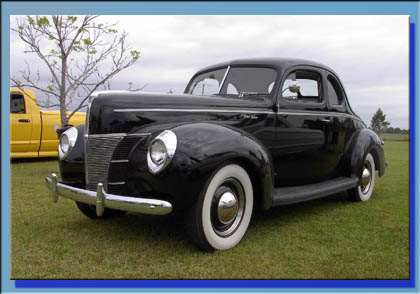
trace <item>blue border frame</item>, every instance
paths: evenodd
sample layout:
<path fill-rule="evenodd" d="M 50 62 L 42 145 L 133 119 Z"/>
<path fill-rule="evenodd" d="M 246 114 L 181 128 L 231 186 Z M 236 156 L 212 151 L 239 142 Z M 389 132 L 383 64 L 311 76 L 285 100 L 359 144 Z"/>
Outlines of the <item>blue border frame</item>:
<path fill-rule="evenodd" d="M 101 14 L 227 14 L 264 14 L 268 15 L 277 14 L 327 14 L 402 15 L 410 15 L 410 280 L 123 280 L 10 280 L 10 245 L 8 241 L 10 234 L 10 197 L 9 199 L 10 183 L 7 179 L 10 175 L 9 154 L 10 128 L 2 128 L 1 138 L 2 142 L 1 166 L 2 176 L 2 204 L 1 208 L 2 228 L 2 291 L 13 292 L 72 292 L 76 291 L 93 292 L 130 292 L 141 290 L 146 292 L 177 291 L 189 292 L 199 289 L 203 291 L 262 291 L 267 292 L 275 291 L 336 292 L 341 291 L 419 292 L 418 261 L 418 220 L 419 204 L 415 197 L 418 193 L 419 184 L 415 182 L 419 167 L 418 158 L 415 153 L 419 134 L 419 118 L 414 115 L 419 113 L 418 94 L 418 86 L 415 82 L 418 75 L 417 61 L 419 52 L 415 50 L 418 46 L 419 3 L 413 2 L 299 2 L 295 3 L 287 2 L 179 2 L 175 3 L 161 2 L 125 2 L 121 3 L 107 2 L 2 2 L 2 74 L 2 116 L 1 121 L 3 126 L 9 126 L 9 88 L 4 86 L 9 84 L 10 63 L 9 32 L 9 16 L 15 14 L 85 14 L 94 12 Z"/>

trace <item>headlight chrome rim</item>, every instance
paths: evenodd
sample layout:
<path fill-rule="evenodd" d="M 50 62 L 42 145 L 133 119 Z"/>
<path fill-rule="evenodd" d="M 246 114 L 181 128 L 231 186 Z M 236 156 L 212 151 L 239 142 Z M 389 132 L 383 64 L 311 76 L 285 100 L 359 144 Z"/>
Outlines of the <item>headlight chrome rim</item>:
<path fill-rule="evenodd" d="M 154 139 L 150 143 L 148 148 L 147 157 L 148 166 L 149 170 L 152 174 L 156 174 L 160 172 L 166 168 L 171 161 L 174 156 L 177 146 L 177 137 L 172 131 L 166 130 L 161 133 Z M 156 161 L 151 156 L 153 145 L 158 142 L 162 143 L 166 150 L 166 155 L 164 159 L 160 163 L 154 162 Z"/>
<path fill-rule="evenodd" d="M 59 141 L 58 151 L 59 159 L 62 160 L 66 158 L 71 152 L 77 140 L 78 135 L 78 131 L 76 127 L 72 127 L 67 130 L 61 134 Z M 65 151 L 62 145 L 64 138 L 67 138 L 68 142 L 68 147 L 67 151 Z"/>

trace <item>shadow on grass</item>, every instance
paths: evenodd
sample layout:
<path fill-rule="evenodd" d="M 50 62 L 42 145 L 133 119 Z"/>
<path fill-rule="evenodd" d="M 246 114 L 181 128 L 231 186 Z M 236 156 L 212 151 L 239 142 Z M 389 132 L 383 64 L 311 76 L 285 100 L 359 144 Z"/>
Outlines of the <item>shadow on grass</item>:
<path fill-rule="evenodd" d="M 170 254 L 190 253 L 194 252 L 201 254 L 188 239 L 189 239 L 185 229 L 185 224 L 182 216 L 153 216 L 127 213 L 125 216 L 93 220 L 83 217 L 71 222 L 67 222 L 64 226 L 69 230 L 74 231 L 78 229 L 80 234 L 86 234 L 86 238 L 99 239 L 106 235 L 108 243 L 119 243 L 123 240 L 128 240 L 134 242 L 142 242 L 143 246 L 160 248 L 167 252 L 174 251 Z M 346 205 L 351 205 L 351 203 L 347 198 L 347 193 L 342 193 L 308 202 L 273 208 L 267 211 L 255 211 L 252 218 L 250 226 L 254 228 L 263 227 L 281 226 L 286 223 L 290 224 L 313 215 L 326 213 Z"/>
<path fill-rule="evenodd" d="M 43 157 L 41 158 L 11 158 L 10 163 L 13 164 L 26 163 L 30 163 L 39 162 L 39 163 L 43 162 L 47 162 L 58 161 L 58 158 L 56 157 Z"/>
<path fill-rule="evenodd" d="M 156 216 L 127 213 L 123 216 L 100 219 L 90 219 L 84 216 L 74 221 L 65 223 L 65 228 L 69 231 L 76 231 L 95 242 L 99 241 L 99 239 L 106 238 L 108 243 L 113 244 L 119 244 L 123 241 L 128 241 L 132 243 L 140 242 L 142 246 L 146 247 L 163 249 L 166 252 L 173 250 L 173 254 L 199 252 L 188 239 L 183 218 L 170 216 Z"/>

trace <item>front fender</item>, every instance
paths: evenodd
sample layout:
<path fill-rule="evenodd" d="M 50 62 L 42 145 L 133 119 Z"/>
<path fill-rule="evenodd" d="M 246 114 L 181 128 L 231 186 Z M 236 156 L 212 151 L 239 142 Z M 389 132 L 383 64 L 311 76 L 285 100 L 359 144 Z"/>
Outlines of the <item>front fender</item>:
<path fill-rule="evenodd" d="M 382 176 L 385 172 L 385 163 L 384 152 L 381 140 L 376 133 L 369 129 L 361 129 L 354 133 L 350 139 L 349 143 L 346 147 L 343 158 L 342 159 L 341 166 L 345 175 L 352 177 L 358 177 L 361 175 L 364 163 L 365 158 L 368 153 L 372 153 L 375 162 L 375 166 L 378 171 L 379 176 Z"/>
<path fill-rule="evenodd" d="M 76 127 L 78 131 L 78 136 L 75 145 L 72 150 L 70 154 L 63 160 L 59 160 L 59 164 L 62 180 L 64 183 L 76 186 L 81 188 L 85 188 L 85 170 L 84 159 L 85 155 L 84 144 L 84 125 L 80 125 Z"/>
<path fill-rule="evenodd" d="M 144 148 L 137 149 L 132 155 L 132 168 L 136 170 L 135 173 L 131 173 L 132 177 L 141 177 L 151 189 L 161 194 L 170 195 L 176 206 L 185 208 L 192 205 L 210 177 L 218 168 L 228 163 L 235 162 L 243 166 L 249 174 L 254 186 L 254 190 L 261 196 L 264 207 L 269 208 L 272 185 L 272 177 L 271 160 L 268 152 L 258 140 L 242 130 L 227 126 L 209 123 L 192 123 L 174 127 L 170 129 L 177 135 L 177 146 L 175 154 L 171 162 L 166 169 L 153 176 L 144 165 Z"/>

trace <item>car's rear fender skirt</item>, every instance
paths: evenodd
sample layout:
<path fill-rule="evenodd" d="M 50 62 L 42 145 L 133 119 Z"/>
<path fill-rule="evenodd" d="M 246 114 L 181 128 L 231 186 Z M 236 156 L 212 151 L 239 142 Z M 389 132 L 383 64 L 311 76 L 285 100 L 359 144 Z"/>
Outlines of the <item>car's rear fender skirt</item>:
<path fill-rule="evenodd" d="M 376 133 L 369 129 L 361 129 L 354 133 L 350 139 L 347 145 L 340 163 L 339 168 L 342 174 L 352 177 L 358 177 L 362 172 L 365 158 L 368 153 L 371 153 L 374 159 L 376 168 L 380 177 L 385 173 L 385 161 L 382 141 Z"/>

